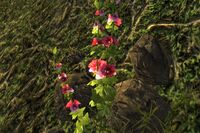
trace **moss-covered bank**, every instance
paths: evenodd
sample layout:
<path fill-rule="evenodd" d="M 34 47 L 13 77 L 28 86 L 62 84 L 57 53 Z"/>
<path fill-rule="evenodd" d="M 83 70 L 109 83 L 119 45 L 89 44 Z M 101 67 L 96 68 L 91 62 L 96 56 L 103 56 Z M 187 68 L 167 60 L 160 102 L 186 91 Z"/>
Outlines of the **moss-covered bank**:
<path fill-rule="evenodd" d="M 62 125 L 57 117 L 54 105 L 54 86 L 52 82 L 55 76 L 52 72 L 54 62 L 63 62 L 66 66 L 66 71 L 71 72 L 82 59 L 87 58 L 87 51 L 83 48 L 90 44 L 90 36 L 93 20 L 94 9 L 90 0 L 51 0 L 0 0 L 0 109 L 0 132 L 40 132 L 55 126 L 61 127 Z M 119 14 L 123 19 L 123 25 L 120 40 L 120 47 L 124 54 L 119 59 L 120 64 L 125 57 L 129 47 L 133 45 L 140 36 L 146 33 L 154 34 L 168 41 L 171 45 L 175 69 L 175 75 L 174 82 L 169 87 L 158 87 L 160 94 L 166 97 L 171 104 L 172 110 L 172 114 L 166 125 L 166 132 L 195 133 L 199 133 L 200 115 L 199 111 L 200 103 L 200 70 L 199 66 L 200 62 L 200 24 L 191 24 L 190 22 L 200 19 L 200 2 L 197 0 L 160 0 L 124 0 L 119 6 Z M 148 26 L 157 23 L 175 23 L 174 26 L 167 26 L 155 27 L 147 31 Z M 56 46 L 58 50 L 57 55 L 53 55 L 52 51 Z M 84 62 L 79 64 L 81 64 L 84 72 Z M 176 25 L 178 23 L 189 25 Z"/>

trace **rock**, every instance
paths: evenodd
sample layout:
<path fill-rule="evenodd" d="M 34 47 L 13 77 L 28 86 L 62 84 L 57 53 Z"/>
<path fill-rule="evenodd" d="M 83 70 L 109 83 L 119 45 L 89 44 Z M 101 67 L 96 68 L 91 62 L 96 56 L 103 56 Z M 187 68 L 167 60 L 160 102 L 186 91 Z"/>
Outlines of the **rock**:
<path fill-rule="evenodd" d="M 116 85 L 117 93 L 112 108 L 113 115 L 110 120 L 110 124 L 112 128 L 118 132 L 135 133 L 163 133 L 163 124 L 170 110 L 170 105 L 158 94 L 154 88 L 155 85 L 168 85 L 171 81 L 173 79 L 173 75 L 171 75 L 172 70 L 171 65 L 172 67 L 172 61 L 170 52 L 167 48 L 169 45 L 160 40 L 159 40 L 152 36 L 148 35 L 143 35 L 129 51 L 125 62 L 130 62 L 133 66 L 135 71 L 135 75 L 134 79 L 130 79 L 119 83 Z"/>
<path fill-rule="evenodd" d="M 143 35 L 129 51 L 125 62 L 130 62 L 134 67 L 137 79 L 138 79 L 145 83 L 156 85 L 168 85 L 171 81 L 173 77 L 173 72 L 172 70 L 173 66 L 172 59 L 171 55 L 169 51 L 169 44 L 162 40 L 160 40 L 150 35 Z"/>
<path fill-rule="evenodd" d="M 111 127 L 117 131 L 120 132 L 133 133 L 140 133 L 143 131 L 146 133 L 161 133 L 163 132 L 162 125 L 164 123 L 169 111 L 170 111 L 170 106 L 165 101 L 156 91 L 152 89 L 152 85 L 147 85 L 137 80 L 133 79 L 129 79 L 116 85 L 117 92 L 112 109 L 113 113 L 113 115 L 110 121 Z"/>
<path fill-rule="evenodd" d="M 88 107 L 89 106 L 90 98 L 92 94 L 91 93 L 91 87 L 86 84 L 90 83 L 88 82 L 92 80 L 90 76 L 89 77 L 87 73 L 81 72 L 83 73 L 77 73 L 69 74 L 68 77 L 69 77 L 67 81 L 68 84 L 73 88 L 74 88 L 75 92 L 74 90 L 74 98 L 79 100 L 81 102 L 81 106 L 86 107 Z"/>

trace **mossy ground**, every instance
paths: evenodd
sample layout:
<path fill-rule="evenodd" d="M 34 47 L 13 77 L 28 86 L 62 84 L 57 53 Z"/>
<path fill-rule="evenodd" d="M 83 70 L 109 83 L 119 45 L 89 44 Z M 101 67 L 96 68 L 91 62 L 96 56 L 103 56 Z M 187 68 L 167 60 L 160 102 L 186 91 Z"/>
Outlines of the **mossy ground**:
<path fill-rule="evenodd" d="M 0 109 L 0 132 L 41 132 L 48 128 L 57 126 L 62 128 L 62 123 L 57 119 L 54 107 L 54 91 L 53 80 L 56 76 L 52 73 L 55 62 L 63 62 L 65 66 L 66 72 L 73 72 L 79 62 L 83 67 L 81 71 L 85 71 L 85 63 L 89 57 L 88 49 L 84 48 L 91 44 L 91 30 L 94 20 L 94 8 L 91 1 L 69 0 L 70 1 L 62 0 L 14 0 L 10 1 L 6 0 L 0 0 Z M 196 133 L 200 132 L 200 114 L 198 109 L 200 108 L 200 42 L 200 24 L 195 24 L 181 25 L 200 19 L 200 4 L 199 0 L 134 0 L 124 0 L 119 6 L 118 11 L 123 20 L 123 24 L 120 35 L 120 48 L 122 52 L 118 59 L 118 64 L 122 63 L 128 50 L 137 40 L 141 36 L 146 33 L 155 35 L 168 41 L 171 46 L 175 69 L 174 81 L 169 87 L 158 87 L 160 94 L 166 97 L 171 105 L 172 111 L 171 115 L 165 128 L 166 132 L 187 133 Z M 147 31 L 148 26 L 157 23 L 171 23 L 180 24 L 170 27 L 166 26 L 162 27 L 155 27 Z M 58 54 L 54 55 L 52 51 L 56 46 L 58 50 Z"/>

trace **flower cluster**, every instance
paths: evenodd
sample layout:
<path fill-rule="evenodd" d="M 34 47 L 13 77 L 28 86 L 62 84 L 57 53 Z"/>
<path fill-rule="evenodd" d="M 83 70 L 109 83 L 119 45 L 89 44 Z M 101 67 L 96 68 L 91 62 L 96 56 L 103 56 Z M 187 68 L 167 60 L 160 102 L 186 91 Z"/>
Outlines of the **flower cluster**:
<path fill-rule="evenodd" d="M 119 18 L 117 14 L 113 14 L 112 16 L 112 14 L 108 14 L 108 18 L 107 22 L 106 29 L 110 29 L 114 27 L 112 26 L 118 26 L 115 28 L 119 28 L 117 27 L 121 26 L 122 22 L 122 19 Z"/>
<path fill-rule="evenodd" d="M 95 59 L 91 61 L 88 66 L 89 68 L 89 72 L 92 72 L 94 74 L 96 79 L 102 79 L 106 77 L 111 77 L 115 75 L 116 75 L 116 70 L 114 65 L 111 65 L 109 64 L 104 60 L 99 59 Z"/>
<path fill-rule="evenodd" d="M 99 23 L 101 22 L 95 22 L 93 26 L 92 33 L 92 34 L 96 36 L 92 40 L 92 46 L 97 46 L 95 45 L 101 44 L 106 47 L 108 48 L 109 47 L 112 45 L 114 45 L 118 44 L 118 40 L 113 36 L 108 34 L 110 34 L 109 32 L 113 31 L 118 30 L 118 29 L 122 24 L 122 20 L 116 13 L 114 14 L 108 14 L 107 22 L 106 23 L 105 27 L 101 24 Z M 97 9 L 95 13 L 96 16 L 104 16 L 105 14 L 105 12 L 103 10 L 99 9 Z M 117 0 L 116 3 L 118 3 L 121 1 Z M 105 31 L 106 30 L 108 31 Z"/>
<path fill-rule="evenodd" d="M 118 40 L 117 38 L 113 36 L 113 34 L 116 35 L 115 33 L 119 28 L 122 24 L 122 20 L 118 15 L 117 13 L 108 13 L 107 15 L 107 19 L 105 24 L 105 28 L 99 21 L 95 22 L 94 27 L 93 25 L 92 33 L 95 37 L 92 40 L 92 41 L 91 45 L 94 46 L 101 45 L 105 47 L 105 48 L 109 48 L 109 47 L 114 45 L 114 46 L 119 44 Z M 109 64 L 104 60 L 99 59 L 95 59 L 91 61 L 88 66 L 89 68 L 89 72 L 91 72 L 94 74 L 96 79 L 102 79 L 106 77 L 111 77 L 115 75 L 116 75 L 116 70 L 114 65 Z M 95 16 L 101 17 L 106 16 L 106 14 L 107 12 L 103 10 L 103 5 L 108 5 L 111 3 L 119 4 L 121 0 L 111 1 L 103 1 L 95 0 L 94 5 L 95 5 L 97 9 L 95 13 Z M 103 23 L 106 21 L 102 21 Z M 98 19 L 101 20 L 103 19 Z"/>
<path fill-rule="evenodd" d="M 118 40 L 115 38 L 111 36 L 107 36 L 101 39 L 95 38 L 97 37 L 93 38 L 92 42 L 92 46 L 97 46 L 95 45 L 101 44 L 106 47 L 110 47 L 112 45 L 117 45 L 118 44 Z"/>
<path fill-rule="evenodd" d="M 58 74 L 58 79 L 62 82 L 61 87 L 62 85 L 61 90 L 62 94 L 65 95 L 69 96 L 69 94 L 74 92 L 74 89 L 69 86 L 69 84 L 65 84 L 65 82 L 66 82 L 68 78 L 66 73 L 62 72 L 61 74 Z M 78 100 L 74 99 L 75 100 L 71 100 L 66 104 L 66 108 L 68 108 L 73 112 L 79 109 L 79 105 L 81 104 Z M 60 71 L 62 67 L 62 63 L 58 63 L 57 65 L 56 63 L 55 70 L 56 70 Z"/>
<path fill-rule="evenodd" d="M 96 10 L 95 15 L 98 16 L 103 16 L 104 15 L 104 11 L 102 10 Z"/>

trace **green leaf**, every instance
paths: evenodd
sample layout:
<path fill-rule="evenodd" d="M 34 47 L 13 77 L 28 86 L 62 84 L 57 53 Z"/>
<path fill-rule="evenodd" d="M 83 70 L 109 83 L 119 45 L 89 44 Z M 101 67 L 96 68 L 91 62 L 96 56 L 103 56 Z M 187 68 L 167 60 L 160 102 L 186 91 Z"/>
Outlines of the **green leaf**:
<path fill-rule="evenodd" d="M 114 25 L 114 29 L 115 31 L 119 29 L 118 26 Z"/>
<path fill-rule="evenodd" d="M 102 51 L 101 58 L 104 59 L 109 59 L 111 57 L 116 58 L 120 53 L 120 51 L 118 47 L 114 45 L 113 45 L 108 48 Z"/>
<path fill-rule="evenodd" d="M 98 80 L 94 80 L 90 81 L 87 85 L 94 86 L 98 84 Z"/>
<path fill-rule="evenodd" d="M 113 101 L 115 97 L 116 93 L 116 91 L 114 87 L 110 86 L 106 86 L 104 89 L 104 91 L 105 97 L 104 95 L 105 99 L 105 100 L 109 101 Z"/>
<path fill-rule="evenodd" d="M 99 113 L 98 111 L 99 115 L 100 115 L 104 117 L 104 116 L 108 116 L 111 115 L 110 106 L 110 104 L 108 107 L 108 104 L 98 104 L 97 107 L 99 111 Z"/>
<path fill-rule="evenodd" d="M 112 86 L 116 84 L 117 82 L 117 78 L 115 77 L 109 77 L 102 79 L 102 83 L 105 85 L 109 85 Z"/>
<path fill-rule="evenodd" d="M 83 117 L 83 113 L 85 109 L 85 107 L 84 107 L 82 108 L 81 108 L 74 112 L 71 112 L 70 115 L 72 115 L 72 120 L 76 119 L 78 117 Z"/>
<path fill-rule="evenodd" d="M 82 116 L 81 123 L 81 124 L 85 126 L 86 125 L 88 125 L 90 121 L 88 113 L 87 112 L 84 116 L 83 118 Z"/>
<path fill-rule="evenodd" d="M 95 51 L 91 51 L 90 54 L 91 55 L 95 54 Z"/>
<path fill-rule="evenodd" d="M 98 93 L 102 98 L 104 95 L 104 86 L 100 85 L 96 86 L 98 87 L 95 87 L 94 91 L 95 89 L 97 95 Z"/>
<path fill-rule="evenodd" d="M 83 133 L 83 126 L 81 122 L 77 121 L 76 123 L 76 127 L 74 133 Z"/>
<path fill-rule="evenodd" d="M 100 7 L 100 2 L 99 4 L 98 0 L 95 0 L 94 3 L 95 6 L 98 10 Z"/>
<path fill-rule="evenodd" d="M 89 103 L 90 106 L 93 107 L 95 106 L 95 103 L 92 99 Z"/>
<path fill-rule="evenodd" d="M 54 55 L 58 54 L 57 53 L 57 47 L 54 47 L 53 52 Z"/>
<path fill-rule="evenodd" d="M 100 0 L 95 0 L 94 3 L 95 7 L 98 9 L 99 9 L 103 6 L 103 2 Z"/>
<path fill-rule="evenodd" d="M 114 22 L 110 22 L 106 24 L 105 28 L 108 29 L 112 29 L 113 27 L 112 23 Z"/>
<path fill-rule="evenodd" d="M 93 89 L 92 92 L 92 97 L 91 98 L 94 102 L 96 107 L 96 103 L 102 103 L 102 99 L 103 101 L 102 97 L 95 93 L 97 92 Z"/>

